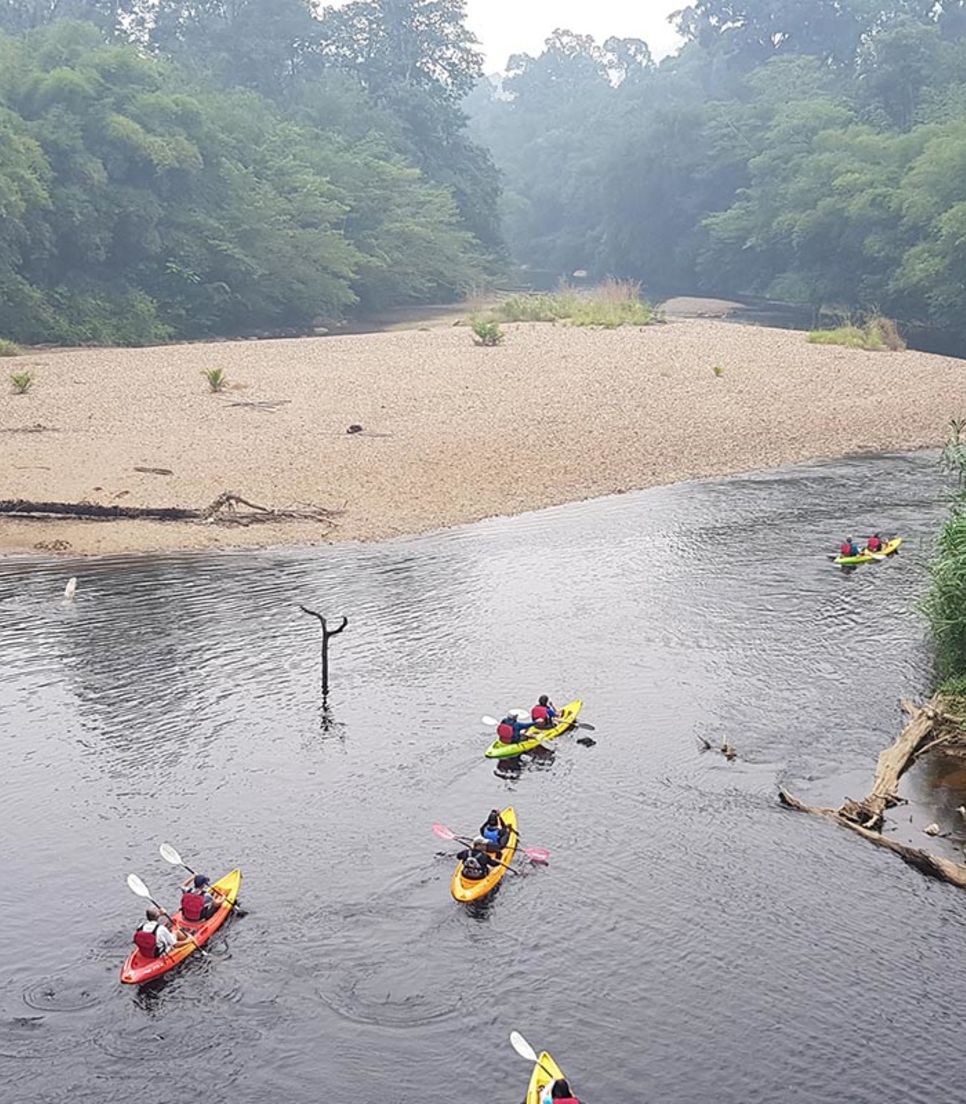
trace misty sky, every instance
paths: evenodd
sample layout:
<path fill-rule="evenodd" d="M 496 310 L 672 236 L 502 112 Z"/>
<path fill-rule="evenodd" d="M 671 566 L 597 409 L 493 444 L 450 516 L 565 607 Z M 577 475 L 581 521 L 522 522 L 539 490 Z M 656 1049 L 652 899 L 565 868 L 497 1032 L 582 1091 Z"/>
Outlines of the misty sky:
<path fill-rule="evenodd" d="M 687 6 L 688 0 L 468 0 L 468 22 L 480 40 L 485 53 L 487 72 L 503 70 L 510 54 L 519 52 L 538 53 L 544 40 L 554 29 L 561 27 L 580 33 L 589 33 L 602 40 L 612 35 L 643 38 L 648 42 L 655 57 L 661 57 L 675 49 L 677 38 L 667 19 L 668 14 Z"/>

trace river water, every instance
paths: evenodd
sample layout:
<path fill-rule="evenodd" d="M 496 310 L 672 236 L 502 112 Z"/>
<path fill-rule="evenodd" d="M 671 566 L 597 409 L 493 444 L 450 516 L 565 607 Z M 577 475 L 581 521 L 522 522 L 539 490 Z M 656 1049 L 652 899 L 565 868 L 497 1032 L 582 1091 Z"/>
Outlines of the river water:
<path fill-rule="evenodd" d="M 778 808 L 777 785 L 820 803 L 865 793 L 879 747 L 898 730 L 897 696 L 926 690 L 930 663 L 917 608 L 940 489 L 934 454 L 857 459 L 637 493 L 375 545 L 183 556 L 0 562 L 0 737 L 3 807 L 0 973 L 0 1099 L 18 1104 L 204 1101 L 364 1104 L 520 1103 L 529 1071 L 505 1041 L 513 1027 L 556 1055 L 584 1102 L 931 1102 L 956 1098 L 965 981 L 963 897 L 831 825 Z M 179 877 L 156 853 L 163 839 L 214 877 L 241 864 L 247 910 L 154 993 L 140 993 L 117 980 L 142 903 L 124 885 L 131 870 L 170 903 Z M 471 832 L 492 805 L 515 804 L 525 843 L 552 849 L 551 866 L 508 877 L 487 907 L 468 913 L 447 892 L 453 862 L 429 828 L 434 820 Z M 583 696 L 597 746 L 561 739 L 554 762 L 500 780 L 480 753 L 490 737 L 478 717 L 535 699 Z M 823 555 L 840 538 L 875 528 L 909 537 L 900 558 L 843 576 Z M 325 713 L 318 694 L 318 624 L 298 611 L 298 602 L 351 620 L 332 646 L 333 693 Z M 737 761 L 698 751 L 700 736 L 736 745 Z M 912 826 L 935 816 L 928 786 Z M 80 579 L 74 604 L 59 597 L 70 573 Z"/>

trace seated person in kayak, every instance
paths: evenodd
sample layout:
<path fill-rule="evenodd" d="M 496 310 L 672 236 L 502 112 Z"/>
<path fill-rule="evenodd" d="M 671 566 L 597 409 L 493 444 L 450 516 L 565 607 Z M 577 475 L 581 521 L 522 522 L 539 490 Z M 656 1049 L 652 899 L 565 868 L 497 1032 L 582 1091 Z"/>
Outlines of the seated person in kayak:
<path fill-rule="evenodd" d="M 579 1100 L 574 1096 L 567 1080 L 563 1078 L 559 1078 L 552 1083 L 545 1091 L 543 1099 L 546 1104 L 551 1104 L 551 1102 L 557 1102 L 557 1104 L 580 1104 Z"/>
<path fill-rule="evenodd" d="M 541 728 L 553 728 L 558 716 L 558 712 L 553 704 L 549 699 L 547 695 L 541 695 L 538 700 L 538 704 L 531 709 L 531 719 L 534 725 Z"/>
<path fill-rule="evenodd" d="M 498 738 L 502 744 L 512 744 L 520 742 L 525 732 L 532 725 L 530 720 L 518 720 L 514 714 L 507 714 L 499 723 L 496 730 Z"/>
<path fill-rule="evenodd" d="M 486 839 L 478 836 L 473 842 L 472 847 L 461 851 L 457 854 L 457 858 L 462 861 L 462 874 L 465 879 L 472 880 L 479 880 L 487 876 L 491 867 L 497 865 L 490 856 Z"/>
<path fill-rule="evenodd" d="M 872 553 L 881 553 L 884 547 L 884 542 L 879 534 L 875 534 L 868 538 L 867 545 L 867 550 Z"/>
<path fill-rule="evenodd" d="M 480 829 L 480 836 L 486 841 L 488 851 L 495 853 L 502 851 L 509 842 L 511 830 L 504 822 L 498 810 L 491 810 L 490 814 Z"/>
<path fill-rule="evenodd" d="M 859 555 L 860 549 L 853 539 L 850 536 L 840 547 L 840 555 L 844 558 L 851 558 Z"/>
<path fill-rule="evenodd" d="M 220 895 L 210 889 L 210 880 L 206 875 L 196 874 L 182 885 L 181 909 L 183 920 L 194 923 L 210 918 L 220 905 L 221 901 Z"/>
<path fill-rule="evenodd" d="M 170 927 L 170 918 L 154 906 L 146 908 L 146 920 L 134 934 L 133 942 L 144 957 L 155 958 L 166 954 L 177 945 L 185 942 L 189 938 L 182 932 L 173 933 Z"/>

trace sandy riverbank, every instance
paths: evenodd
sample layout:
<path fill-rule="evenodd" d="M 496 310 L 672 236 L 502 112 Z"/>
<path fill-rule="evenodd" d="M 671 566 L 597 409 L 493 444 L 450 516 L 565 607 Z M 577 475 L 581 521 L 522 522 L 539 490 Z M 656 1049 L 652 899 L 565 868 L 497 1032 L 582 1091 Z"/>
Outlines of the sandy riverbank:
<path fill-rule="evenodd" d="M 0 521 L 0 552 L 59 549 L 80 554 L 379 538 L 690 478 L 719 475 L 865 450 L 912 449 L 940 444 L 949 418 L 962 414 L 966 362 L 914 352 L 873 354 L 807 344 L 804 334 L 707 320 L 684 320 L 640 330 L 598 331 L 541 325 L 509 326 L 505 346 L 476 349 L 462 326 L 315 339 L 183 345 L 134 350 L 34 351 L 4 366 L 32 369 L 36 380 L 29 395 L 0 398 L 0 499 L 202 507 L 228 489 L 273 509 L 307 503 L 345 509 L 330 535 L 314 522 L 273 523 L 243 528 L 147 521 Z M 202 369 L 224 366 L 232 386 L 220 395 L 209 393 Z M 171 476 L 137 472 L 135 467 L 171 469 Z M 350 423 L 363 424 L 365 434 L 346 435 Z"/>

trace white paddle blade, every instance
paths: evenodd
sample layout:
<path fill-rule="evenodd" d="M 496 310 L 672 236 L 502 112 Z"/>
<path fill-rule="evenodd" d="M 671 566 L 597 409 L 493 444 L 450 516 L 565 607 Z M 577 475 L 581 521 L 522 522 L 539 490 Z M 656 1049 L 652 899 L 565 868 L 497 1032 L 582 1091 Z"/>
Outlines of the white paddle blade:
<path fill-rule="evenodd" d="M 77 582 L 76 577 L 71 577 L 68 581 L 65 588 L 64 597 L 69 600 L 74 598 L 76 592 Z"/>
<path fill-rule="evenodd" d="M 162 843 L 159 848 L 161 856 L 168 862 L 175 865 L 183 865 L 182 860 L 180 855 L 170 844 Z"/>
<path fill-rule="evenodd" d="M 485 715 L 480 719 L 485 726 L 494 727 L 500 723 L 497 719 L 487 715 Z"/>
<path fill-rule="evenodd" d="M 515 716 L 518 720 L 524 718 L 529 718 L 531 711 L 524 709 L 517 708 L 509 711 L 511 715 Z"/>
<path fill-rule="evenodd" d="M 140 878 L 136 874 L 132 873 L 127 876 L 126 882 L 129 888 L 137 895 L 150 900 L 151 895 L 149 890 Z"/>
<path fill-rule="evenodd" d="M 537 1063 L 539 1057 L 524 1037 L 517 1030 L 510 1033 L 510 1042 L 512 1047 L 521 1057 L 530 1062 Z"/>

